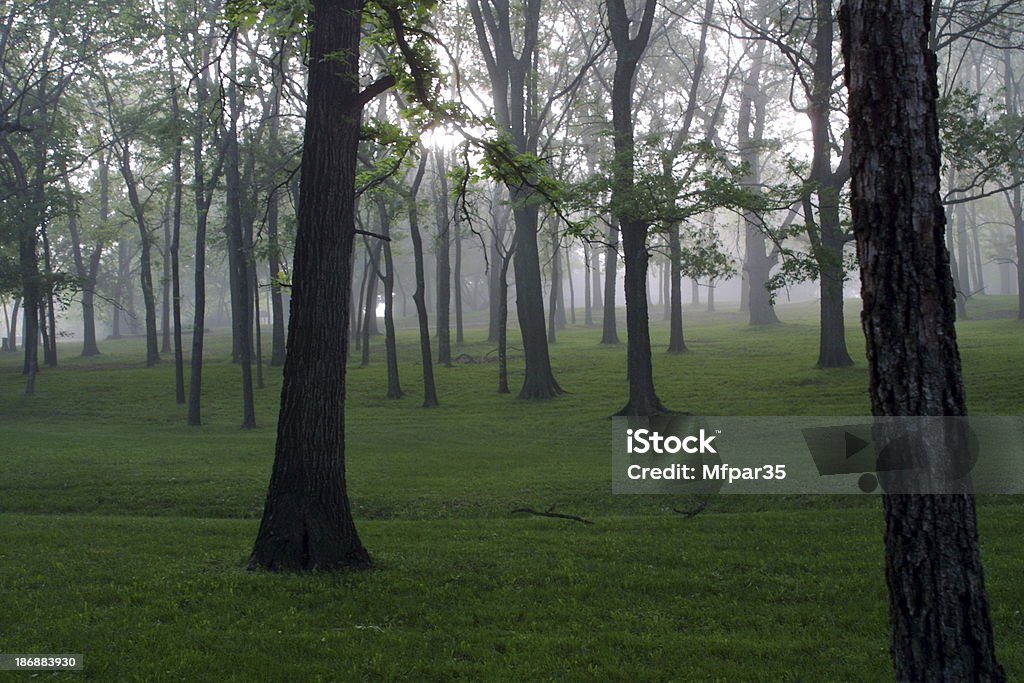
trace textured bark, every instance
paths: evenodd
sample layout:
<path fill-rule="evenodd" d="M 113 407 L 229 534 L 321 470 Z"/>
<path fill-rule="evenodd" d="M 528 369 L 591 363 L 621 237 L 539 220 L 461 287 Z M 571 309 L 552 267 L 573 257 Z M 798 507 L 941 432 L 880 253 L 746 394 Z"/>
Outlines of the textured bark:
<path fill-rule="evenodd" d="M 840 10 L 851 126 L 852 212 L 862 279 L 863 321 L 867 342 L 872 413 L 881 416 L 961 416 L 967 414 L 955 328 L 954 294 L 948 253 L 944 245 L 945 219 L 940 192 L 940 155 L 936 106 L 936 57 L 928 48 L 929 4 L 923 0 L 893 0 L 884 4 L 868 0 L 846 0 Z M 983 577 L 973 496 L 965 493 L 941 495 L 896 494 L 884 496 L 886 575 L 890 594 L 891 650 L 897 680 L 917 682 L 1004 681 L 1007 677 L 997 661 Z M 915 464 L 930 472 L 949 465 L 942 449 L 923 453 Z"/>
<path fill-rule="evenodd" d="M 291 313 L 288 332 L 288 355 L 285 361 L 275 458 L 262 521 L 250 560 L 250 567 L 275 570 L 329 570 L 343 567 L 364 568 L 371 562 L 355 528 L 346 488 L 344 411 L 352 252 L 355 233 L 355 181 L 362 104 L 358 89 L 358 62 L 360 35 L 360 4 L 354 0 L 313 0 L 310 19 L 308 98 L 301 168 L 301 198 L 298 211 Z"/>

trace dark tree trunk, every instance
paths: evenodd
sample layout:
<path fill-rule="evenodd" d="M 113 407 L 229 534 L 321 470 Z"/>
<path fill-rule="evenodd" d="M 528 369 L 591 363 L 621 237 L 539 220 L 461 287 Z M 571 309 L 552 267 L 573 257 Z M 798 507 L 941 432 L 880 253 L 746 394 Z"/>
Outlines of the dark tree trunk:
<path fill-rule="evenodd" d="M 454 218 L 454 229 L 453 233 L 454 249 L 453 287 L 456 324 L 456 341 L 458 345 L 464 343 L 463 298 L 461 221 L 457 214 Z"/>
<path fill-rule="evenodd" d="M 682 353 L 688 351 L 684 338 L 682 311 L 682 298 L 681 287 L 682 273 L 681 260 L 682 256 L 678 225 L 674 225 L 669 229 L 670 265 L 671 270 L 669 279 L 670 291 L 670 301 L 668 307 L 670 311 L 670 339 L 668 349 L 668 353 Z"/>
<path fill-rule="evenodd" d="M 186 403 L 184 379 L 184 365 L 181 302 L 180 257 L 180 242 L 183 194 L 182 175 L 182 154 L 180 137 L 176 141 L 172 171 L 172 182 L 174 186 L 172 217 L 172 236 L 170 248 L 172 287 L 172 306 L 175 372 L 175 391 L 176 401 L 180 406 Z M 179 118 L 176 95 L 174 101 L 175 121 Z"/>
<path fill-rule="evenodd" d="M 137 183 L 130 165 L 130 144 L 126 141 L 121 141 L 120 170 L 125 183 L 129 200 L 140 235 L 140 262 L 139 266 L 141 285 L 144 301 L 147 357 L 146 366 L 151 367 L 157 365 L 160 361 L 158 335 L 157 330 L 155 294 L 152 276 L 152 235 L 146 219 L 145 208 L 138 194 Z"/>
<path fill-rule="evenodd" d="M 14 296 L 13 304 L 9 319 L 7 319 L 8 327 L 8 335 L 6 339 L 6 343 L 4 350 L 10 353 L 14 353 L 18 350 L 17 337 L 17 322 L 20 305 L 20 297 Z M 5 302 L 5 317 L 7 314 Z"/>
<path fill-rule="evenodd" d="M 57 352 L 57 342 L 56 321 L 54 299 L 54 281 L 52 265 L 52 253 L 46 225 L 41 226 L 41 233 L 43 244 L 46 292 L 43 317 L 41 321 L 44 331 L 48 328 L 48 334 L 43 338 L 48 342 L 44 344 L 44 362 L 49 367 L 57 367 L 58 363 Z"/>
<path fill-rule="evenodd" d="M 825 224 L 831 222 L 833 218 L 826 218 L 826 213 L 830 213 L 823 204 L 819 210 L 822 218 L 821 245 L 825 255 L 819 256 L 820 280 L 820 331 L 818 368 L 838 368 L 853 365 L 853 361 L 848 352 L 845 335 L 843 288 L 846 273 L 841 262 L 844 241 L 839 224 L 838 202 L 835 206 L 834 228 L 824 228 Z M 824 202 L 823 193 L 819 193 L 819 201 Z"/>
<path fill-rule="evenodd" d="M 367 247 L 363 261 L 363 272 L 358 292 L 358 296 L 354 296 L 351 302 L 352 314 L 353 319 L 351 325 L 351 330 L 352 336 L 355 340 L 355 347 L 357 350 L 362 348 L 363 302 L 370 272 L 370 251 Z"/>
<path fill-rule="evenodd" d="M 201 426 L 201 402 L 203 355 L 205 332 L 206 290 L 205 268 L 206 260 L 206 243 L 209 211 L 213 190 L 216 185 L 222 165 L 219 161 L 211 178 L 207 179 L 204 163 L 203 117 L 197 118 L 193 133 L 193 184 L 196 214 L 194 293 L 194 308 L 187 424 L 191 426 Z M 209 100 L 208 71 L 204 66 L 196 78 L 196 96 L 198 111 L 203 112 Z"/>
<path fill-rule="evenodd" d="M 164 244 L 163 242 L 162 268 L 161 329 L 161 353 L 171 353 L 171 267 L 170 259 L 171 229 L 170 203 L 168 200 L 165 205 L 162 221 Z"/>
<path fill-rule="evenodd" d="M 867 0 L 846 0 L 840 10 L 852 147 L 852 212 L 861 269 L 864 329 L 867 340 L 872 413 L 881 416 L 961 416 L 967 413 L 956 337 L 954 295 L 948 254 L 944 246 L 945 217 L 940 194 L 940 153 L 936 105 L 938 94 L 935 56 L 928 47 L 929 1 L 895 0 L 883 4 Z M 884 495 L 886 574 L 890 593 L 891 649 L 897 681 L 1005 681 L 1007 676 L 997 661 L 983 578 L 973 495 L 966 493 L 941 495 Z M 929 470 L 943 468 L 942 449 L 936 449 L 921 463 Z"/>
<path fill-rule="evenodd" d="M 569 318 L 568 322 L 573 325 L 576 325 L 575 307 L 575 294 L 571 263 L 571 249 L 567 246 L 565 250 L 566 278 L 565 278 L 568 285 L 569 295 L 569 303 L 568 310 Z"/>
<path fill-rule="evenodd" d="M 419 329 L 424 391 L 423 407 L 430 408 L 438 405 L 433 369 L 433 361 L 428 319 L 427 306 L 425 299 L 426 287 L 424 271 L 424 257 L 417 202 L 418 193 L 426 167 L 427 160 L 425 152 L 421 152 L 421 159 L 413 182 L 406 198 L 408 205 L 408 217 L 414 253 L 416 287 L 413 296 L 417 314 Z"/>
<path fill-rule="evenodd" d="M 526 369 L 524 381 L 519 397 L 525 399 L 551 398 L 564 392 L 553 376 L 545 327 L 540 262 L 537 242 L 538 210 L 536 206 L 524 206 L 531 192 L 521 188 L 514 188 L 512 192 L 515 223 L 513 264 L 516 286 L 516 305 L 525 359 Z"/>
<path fill-rule="evenodd" d="M 269 267 L 272 280 L 271 293 L 272 333 L 271 366 L 283 366 L 286 354 L 284 308 L 282 289 L 278 284 L 278 277 L 282 270 L 279 237 L 279 187 L 275 186 L 270 189 L 267 199 L 266 219 Z M 279 147 L 281 81 L 284 71 L 284 51 L 285 39 L 282 37 L 278 57 L 280 63 L 273 71 L 273 89 L 271 95 L 271 105 L 268 146 L 271 152 L 276 155 L 280 154 Z"/>
<path fill-rule="evenodd" d="M 446 161 L 444 152 L 439 150 L 435 152 L 436 167 L 438 176 L 437 215 L 436 267 L 437 305 L 436 313 L 437 319 L 438 363 L 448 366 L 451 362 L 450 310 L 451 302 L 450 233 L 450 219 Z"/>
<path fill-rule="evenodd" d="M 506 394 L 510 392 L 508 380 L 507 346 L 508 298 L 508 281 L 507 277 L 509 268 L 514 253 L 510 252 L 502 257 L 499 271 L 498 304 L 499 326 L 498 353 L 498 393 Z"/>
<path fill-rule="evenodd" d="M 532 115 L 534 74 L 540 18 L 541 0 L 526 0 L 521 17 L 512 16 L 509 3 L 480 3 L 476 0 L 470 0 L 470 7 L 479 44 L 484 55 L 495 102 L 495 111 L 498 124 L 507 131 L 517 152 L 537 155 L 541 121 Z M 538 245 L 538 206 L 532 201 L 533 190 L 526 184 L 508 184 L 513 209 L 514 229 L 513 241 L 517 312 L 525 359 L 525 377 L 519 397 L 525 399 L 549 398 L 563 393 L 553 374 L 545 327 L 542 278 Z M 522 29 L 522 36 L 513 37 L 512 28 Z M 517 56 L 515 45 L 521 46 Z"/>
<path fill-rule="evenodd" d="M 629 382 L 629 401 L 619 414 L 647 416 L 663 413 L 665 409 L 655 391 L 650 341 L 647 285 L 650 254 L 647 243 L 649 225 L 634 216 L 640 212 L 634 194 L 634 141 L 632 104 L 635 74 L 649 39 L 656 4 L 654 0 L 645 0 L 641 22 L 634 37 L 630 36 L 630 22 L 624 0 L 607 0 L 610 31 L 616 51 L 615 69 L 611 97 L 613 124 L 614 159 L 612 170 L 612 211 L 618 218 L 622 240 L 627 328 L 627 374 Z"/>
<path fill-rule="evenodd" d="M 819 312 L 820 331 L 818 368 L 846 367 L 854 364 L 846 346 L 843 289 L 845 274 L 842 258 L 844 245 L 848 240 L 840 221 L 840 195 L 848 174 L 845 163 L 841 162 L 839 170 L 833 170 L 831 163 L 830 119 L 832 110 L 834 20 L 832 0 L 815 0 L 815 33 L 812 44 L 814 55 L 811 84 L 807 90 L 809 105 L 807 110 L 813 139 L 813 149 L 810 180 L 818 196 L 818 217 L 816 226 L 809 197 L 805 198 L 804 208 L 815 259 L 818 263 L 820 303 Z"/>
<path fill-rule="evenodd" d="M 592 291 L 592 269 L 591 248 L 587 242 L 583 242 L 584 279 L 584 312 L 585 324 L 588 328 L 593 326 Z"/>
<path fill-rule="evenodd" d="M 557 231 L 553 230 L 551 236 L 551 266 L 548 307 L 547 338 L 548 344 L 556 343 L 556 329 L 564 328 L 564 316 L 561 326 L 558 321 L 559 301 L 561 297 L 560 286 L 561 276 L 557 235 Z"/>
<path fill-rule="evenodd" d="M 618 221 L 613 218 L 606 233 L 604 294 L 602 322 L 603 326 L 601 344 L 620 344 L 617 330 L 616 310 L 617 290 L 616 284 L 619 237 L 619 228 Z"/>
<path fill-rule="evenodd" d="M 329 570 L 342 567 L 365 568 L 371 561 L 357 534 L 346 489 L 344 421 L 346 367 L 351 279 L 351 256 L 355 233 L 355 185 L 362 103 L 357 87 L 361 5 L 353 0 L 313 0 L 310 19 L 308 97 L 301 169 L 301 191 L 293 265 L 294 279 L 275 459 L 264 511 L 249 567 L 276 570 Z"/>
<path fill-rule="evenodd" d="M 394 288 L 394 266 L 390 238 L 390 213 L 384 199 L 379 197 L 377 202 L 381 220 L 381 234 L 386 238 L 383 242 L 384 270 L 381 277 L 384 285 L 384 308 L 386 361 L 388 382 L 387 399 L 400 399 L 403 395 L 400 382 L 397 353 L 396 335 L 393 310 Z"/>
<path fill-rule="evenodd" d="M 181 133 L 174 131 L 174 151 L 172 165 L 172 180 L 173 192 L 171 214 L 171 236 L 169 248 L 171 283 L 171 302 L 173 326 L 173 347 L 175 370 L 175 389 L 176 403 L 183 406 L 186 402 L 184 379 L 184 364 L 181 311 L 180 244 L 183 194 L 182 145 Z M 168 86 L 170 94 L 172 120 L 175 126 L 183 124 L 172 57 L 168 51 Z"/>
<path fill-rule="evenodd" d="M 124 316 L 128 311 L 125 300 L 128 287 L 130 260 L 128 249 L 127 240 L 123 237 L 118 240 L 117 257 L 117 272 L 115 277 L 114 296 L 111 332 L 111 339 L 120 339 L 122 336 L 121 323 Z M 102 179 L 104 175 L 105 163 L 101 163 L 100 175 L 102 185 Z"/>
<path fill-rule="evenodd" d="M 497 343 L 499 335 L 499 327 L 498 294 L 500 287 L 499 276 L 502 250 L 500 246 L 504 243 L 508 220 L 508 208 L 500 204 L 501 189 L 496 187 L 492 196 L 492 215 L 495 227 L 491 238 L 488 268 L 488 302 L 489 308 L 488 343 Z"/>
<path fill-rule="evenodd" d="M 237 37 L 233 33 L 230 42 L 230 67 L 232 78 L 228 87 L 228 123 L 226 152 L 226 191 L 228 244 L 232 279 L 232 327 L 234 334 L 234 346 L 241 369 L 242 378 L 243 430 L 256 428 L 252 366 L 252 310 L 253 298 L 250 291 L 249 252 L 243 226 L 242 187 L 237 122 L 240 115 L 236 83 L 237 67 Z"/>

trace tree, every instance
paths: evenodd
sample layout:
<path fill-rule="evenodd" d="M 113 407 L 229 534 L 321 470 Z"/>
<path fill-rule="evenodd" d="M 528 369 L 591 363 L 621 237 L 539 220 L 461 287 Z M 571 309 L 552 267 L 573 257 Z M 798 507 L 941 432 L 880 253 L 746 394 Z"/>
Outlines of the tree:
<path fill-rule="evenodd" d="M 655 0 L 645 0 L 639 22 L 633 22 L 627 12 L 624 0 L 607 0 L 610 30 L 616 52 L 611 102 L 613 118 L 612 212 L 618 218 L 622 240 L 627 321 L 629 401 L 620 414 L 648 416 L 666 412 L 654 388 L 646 286 L 649 258 L 647 239 L 650 226 L 638 207 L 634 190 L 634 145 L 632 101 L 636 72 L 641 58 L 649 42 L 656 4 Z M 631 35 L 631 23 L 638 23 L 635 34 Z"/>
<path fill-rule="evenodd" d="M 930 9 L 928 0 L 844 0 L 841 11 L 842 42 L 851 126 L 852 214 L 861 272 L 864 328 L 867 339 L 872 414 L 879 416 L 966 416 L 964 388 L 956 339 L 954 292 L 944 237 L 946 220 L 940 193 L 940 152 L 936 102 L 938 94 L 935 54 L 928 48 Z M 1006 675 L 996 658 L 979 550 L 974 497 L 966 492 L 940 495 L 891 494 L 884 497 L 886 574 L 890 594 L 891 652 L 898 681 L 1006 681 Z M 941 468 L 943 448 L 923 456 L 928 469 Z"/>
<path fill-rule="evenodd" d="M 511 3 L 500 0 L 469 1 L 479 44 L 491 82 L 498 125 L 510 136 L 511 144 L 518 153 L 537 155 L 540 121 L 532 114 L 541 109 L 533 99 L 534 89 L 531 82 L 536 62 L 542 0 L 525 0 L 521 17 L 512 11 Z M 530 183 L 508 183 L 515 221 L 513 266 L 515 274 L 517 311 L 527 369 L 519 398 L 550 398 L 563 392 L 555 378 L 551 366 L 544 320 L 543 293 L 538 243 L 539 208 Z M 522 36 L 514 35 L 521 28 Z"/>
<path fill-rule="evenodd" d="M 274 463 L 262 520 L 249 563 L 250 568 L 320 570 L 369 567 L 371 562 L 355 527 L 347 492 L 345 466 L 345 385 L 355 220 L 357 156 L 365 92 L 360 92 L 359 63 L 362 5 L 358 0 L 312 0 L 309 13 L 307 110 L 300 175 L 300 193 L 292 282 L 292 302 Z"/>

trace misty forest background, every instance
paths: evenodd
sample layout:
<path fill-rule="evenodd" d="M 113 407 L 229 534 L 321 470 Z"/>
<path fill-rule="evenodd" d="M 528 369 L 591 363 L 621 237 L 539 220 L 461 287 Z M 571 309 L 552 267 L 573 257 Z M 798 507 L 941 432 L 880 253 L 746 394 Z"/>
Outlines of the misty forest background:
<path fill-rule="evenodd" d="M 0 387 L 0 526 L 0 583 L 17 587 L 0 617 L 0 651 L 86 651 L 91 672 L 112 677 L 130 656 L 145 679 L 209 670 L 221 677 L 428 678 L 559 677 L 582 672 L 635 681 L 637 671 L 684 671 L 696 678 L 801 680 L 884 679 L 890 675 L 878 500 L 866 497 L 612 497 L 608 477 L 609 414 L 651 415 L 676 410 L 708 415 L 866 414 L 871 411 L 850 205 L 851 147 L 837 1 L 699 0 L 677 3 L 543 0 L 368 4 L 358 62 L 362 119 L 356 169 L 355 247 L 348 266 L 346 443 L 351 508 L 380 573 L 251 575 L 241 571 L 264 507 L 286 358 L 308 97 L 305 3 L 176 0 L 0 2 Z M 934 0 L 927 46 L 938 55 L 942 198 L 967 401 L 973 413 L 1021 413 L 1024 225 L 1024 4 L 1018 0 Z M 1007 672 L 1024 672 L 1024 625 L 1017 582 L 1019 502 L 986 497 L 981 522 L 997 646 Z M 688 633 L 687 649 L 663 641 L 666 632 Z M 512 511 L 580 516 L 591 524 Z"/>

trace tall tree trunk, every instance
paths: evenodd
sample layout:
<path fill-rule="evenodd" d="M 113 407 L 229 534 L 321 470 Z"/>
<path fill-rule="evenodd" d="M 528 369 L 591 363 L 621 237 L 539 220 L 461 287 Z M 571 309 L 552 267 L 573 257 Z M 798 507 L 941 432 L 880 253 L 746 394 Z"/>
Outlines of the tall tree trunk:
<path fill-rule="evenodd" d="M 193 185 L 196 215 L 194 293 L 194 309 L 187 424 L 191 426 L 201 426 L 201 403 L 203 356 L 205 333 L 206 287 L 205 271 L 206 263 L 206 245 L 209 211 L 213 189 L 216 185 L 221 164 L 208 180 L 204 164 L 204 118 L 202 114 L 209 100 L 209 75 L 205 65 L 196 77 L 196 95 L 197 113 L 193 131 Z M 205 63 L 206 56 L 201 55 Z"/>
<path fill-rule="evenodd" d="M 938 93 L 935 56 L 928 47 L 929 3 L 924 0 L 844 0 L 841 16 L 852 147 L 852 211 L 861 269 L 864 331 L 867 338 L 872 413 L 879 416 L 966 416 L 964 390 L 956 338 L 953 282 L 944 241 L 945 218 L 940 192 L 940 151 L 936 104 Z M 1006 675 L 997 660 L 983 577 L 973 496 L 967 491 L 955 495 L 884 495 L 886 575 L 890 593 L 891 649 L 897 681 L 1006 681 Z M 944 447 L 926 453 L 918 464 L 933 472 L 948 465 Z"/>
<path fill-rule="evenodd" d="M 390 238 L 390 213 L 384 199 L 378 197 L 377 202 L 380 215 L 383 239 L 384 269 L 382 276 L 384 291 L 385 345 L 388 383 L 387 398 L 392 399 L 400 399 L 403 395 L 400 382 L 397 353 L 396 335 L 393 310 L 394 288 L 394 266 Z"/>
<path fill-rule="evenodd" d="M 499 323 L 498 356 L 498 393 L 510 394 L 508 379 L 507 336 L 508 308 L 508 271 L 514 254 L 510 252 L 501 257 L 499 272 L 498 307 Z"/>
<path fill-rule="evenodd" d="M 499 282 L 502 253 L 501 246 L 504 242 L 508 220 L 508 208 L 500 203 L 501 188 L 496 186 L 492 195 L 492 215 L 494 226 L 489 247 L 488 270 L 488 302 L 489 308 L 488 343 L 497 343 L 499 335 L 499 304 L 498 297 L 501 287 Z"/>
<path fill-rule="evenodd" d="M 48 333 L 44 338 L 47 342 L 44 346 L 44 362 L 49 367 L 57 367 L 58 363 L 56 346 L 57 340 L 55 308 L 54 303 L 54 281 L 52 265 L 52 255 L 47 228 L 44 222 L 41 228 L 41 234 L 43 246 L 46 292 L 43 317 L 41 323 L 44 329 L 48 328 Z"/>
<path fill-rule="evenodd" d="M 435 150 L 435 159 L 438 181 L 436 205 L 437 209 L 437 239 L 436 243 L 437 301 L 436 318 L 437 316 L 438 364 L 451 365 L 450 309 L 451 301 L 450 232 L 450 219 L 446 159 L 443 150 Z"/>
<path fill-rule="evenodd" d="M 122 321 L 129 312 L 129 307 L 126 303 L 127 292 L 130 286 L 128 281 L 130 270 L 130 259 L 127 239 L 123 236 L 118 239 L 117 257 L 117 270 L 114 291 L 114 305 L 112 319 L 111 339 L 120 339 L 122 335 Z M 104 173 L 104 167 L 101 163 L 101 184 Z"/>
<path fill-rule="evenodd" d="M 237 355 L 241 368 L 242 378 L 243 430 L 256 428 L 252 366 L 252 312 L 253 298 L 250 291 L 249 252 L 243 226 L 241 164 L 237 124 L 240 114 L 237 89 L 237 34 L 232 34 L 230 41 L 230 62 L 231 80 L 228 87 L 228 123 L 226 153 L 226 190 L 228 242 L 232 280 L 232 326 Z"/>
<path fill-rule="evenodd" d="M 647 47 L 656 6 L 655 0 L 644 0 L 642 19 L 634 37 L 630 35 L 630 23 L 624 0 L 607 0 L 610 31 L 616 51 L 616 56 L 611 98 L 613 117 L 613 135 L 614 157 L 612 175 L 612 205 L 619 221 L 622 240 L 627 325 L 629 400 L 619 414 L 648 416 L 667 411 L 656 394 L 653 376 L 647 290 L 649 254 L 647 242 L 649 226 L 644 220 L 635 216 L 638 211 L 634 205 L 634 142 L 632 102 L 635 76 L 640 59 Z"/>
<path fill-rule="evenodd" d="M 175 371 L 175 395 L 177 404 L 182 405 L 186 404 L 186 397 L 184 381 L 184 359 L 181 308 L 180 253 L 183 188 L 182 150 L 183 144 L 182 136 L 177 127 L 184 124 L 178 96 L 178 88 L 172 55 L 168 45 L 167 62 L 168 88 L 170 96 L 172 119 L 175 127 L 174 138 L 174 151 L 172 163 L 172 178 L 171 237 L 169 247 L 171 286 L 171 302 L 173 329 L 173 348 Z"/>
<path fill-rule="evenodd" d="M 670 227 L 668 235 L 669 239 L 671 273 L 669 278 L 670 290 L 670 300 L 668 308 L 670 309 L 670 339 L 668 349 L 668 353 L 682 353 L 688 351 L 684 338 L 682 314 L 682 269 L 681 260 L 682 256 L 678 224 Z"/>
<path fill-rule="evenodd" d="M 453 288 L 456 323 L 456 341 L 459 345 L 464 343 L 463 296 L 462 261 L 462 248 L 461 221 L 457 212 L 454 218 L 454 230 L 453 234 L 454 250 Z"/>
<path fill-rule="evenodd" d="M 760 84 L 764 58 L 765 44 L 760 40 L 753 48 L 750 67 L 743 81 L 738 119 L 738 136 L 740 159 L 748 169 L 741 183 L 755 192 L 760 185 L 760 156 L 765 122 L 766 96 L 761 90 Z M 776 262 L 775 253 L 768 253 L 766 238 L 762 231 L 760 217 L 752 211 L 744 213 L 745 225 L 745 256 L 743 269 L 747 277 L 747 300 L 750 324 L 757 325 L 778 323 L 767 285 L 771 271 Z"/>
<path fill-rule="evenodd" d="M 120 141 L 120 168 L 141 240 L 139 272 L 144 302 L 147 357 L 146 364 L 148 368 L 160 363 L 159 346 L 157 330 L 155 295 L 152 276 L 152 236 L 145 214 L 145 208 L 138 194 L 137 184 L 131 167 L 130 144 L 126 141 Z"/>
<path fill-rule="evenodd" d="M 560 285 L 561 276 L 557 232 L 553 230 L 551 236 L 551 266 L 548 307 L 547 338 L 548 344 L 556 343 L 556 329 L 564 328 L 564 320 L 561 326 L 558 322 L 559 300 L 561 298 Z"/>
<path fill-rule="evenodd" d="M 604 305 L 602 294 L 602 285 L 600 261 L 600 250 L 596 244 L 591 244 L 590 249 L 591 267 L 590 271 L 591 275 L 592 306 L 594 310 L 599 310 L 603 312 Z"/>
<path fill-rule="evenodd" d="M 568 285 L 569 295 L 569 304 L 568 308 L 569 316 L 569 321 L 572 325 L 576 325 L 575 306 L 575 296 L 574 287 L 571 264 L 571 245 L 567 245 L 565 249 L 566 281 Z"/>
<path fill-rule="evenodd" d="M 534 95 L 533 85 L 540 21 L 541 0 L 525 0 L 521 17 L 511 15 L 509 3 L 481 3 L 477 0 L 470 0 L 469 4 L 477 36 L 490 78 L 497 122 L 508 134 L 516 152 L 537 155 L 541 123 L 532 110 Z M 526 183 L 508 182 L 507 186 L 513 208 L 514 229 L 513 242 L 517 313 L 525 360 L 525 376 L 519 397 L 525 399 L 551 398 L 564 392 L 553 375 L 545 327 L 544 298 L 538 243 L 538 205 L 532 201 L 534 190 Z M 512 37 L 512 28 L 522 29 L 522 36 Z M 520 46 L 518 55 L 515 46 Z"/>
<path fill-rule="evenodd" d="M 411 240 L 413 244 L 416 286 L 413 297 L 418 319 L 424 391 L 423 408 L 437 407 L 438 402 L 433 371 L 433 362 L 426 300 L 425 302 L 426 287 L 424 271 L 424 254 L 419 223 L 417 196 L 425 172 L 427 161 L 427 154 L 421 150 L 421 157 L 416 174 L 406 197 Z"/>
<path fill-rule="evenodd" d="M 584 277 L 584 311 L 585 325 L 589 327 L 593 326 L 592 291 L 592 269 L 591 248 L 588 242 L 583 242 L 583 249 Z"/>
<path fill-rule="evenodd" d="M 270 365 L 275 367 L 284 365 L 286 351 L 285 336 L 285 321 L 283 295 L 277 279 L 282 269 L 279 236 L 279 187 L 272 185 L 267 200 L 266 219 L 269 267 L 272 283 L 270 292 L 272 319 L 272 345 Z M 278 59 L 279 63 L 273 71 L 272 82 L 270 121 L 268 127 L 268 145 L 271 152 L 276 155 L 280 154 L 279 147 L 281 85 L 284 74 L 285 46 L 286 41 L 282 36 L 279 45 Z"/>
<path fill-rule="evenodd" d="M 843 163 L 840 170 L 834 172 L 831 162 L 830 124 L 834 73 L 833 66 L 834 19 L 832 0 L 815 0 L 815 33 L 812 43 L 814 54 L 811 82 L 807 90 L 809 103 L 807 110 L 812 136 L 812 158 L 810 180 L 818 198 L 818 217 L 815 221 L 809 195 L 804 202 L 805 217 L 819 271 L 819 347 L 818 368 L 846 367 L 854 364 L 846 346 L 843 289 L 846 274 L 843 264 L 843 249 L 847 239 L 840 220 L 840 195 L 848 174 Z"/>
<path fill-rule="evenodd" d="M 176 138 L 176 142 L 172 170 L 172 182 L 174 186 L 172 217 L 172 236 L 170 248 L 172 288 L 172 310 L 175 372 L 175 394 L 177 404 L 182 405 L 186 403 L 184 376 L 183 338 L 181 308 L 180 251 L 181 222 L 183 194 L 182 169 L 182 151 L 180 138 Z M 179 120 L 176 95 L 175 97 L 175 119 Z"/>
<path fill-rule="evenodd" d="M 162 221 L 164 242 L 163 247 L 162 269 L 161 328 L 161 353 L 171 353 L 171 273 L 170 255 L 171 233 L 171 216 L 170 201 L 166 201 Z"/>
<path fill-rule="evenodd" d="M 602 333 L 601 344 L 609 344 L 614 345 L 620 343 L 617 331 L 616 307 L 617 295 L 617 286 L 616 282 L 619 240 L 619 225 L 617 220 L 613 218 L 608 227 L 606 235 L 605 262 L 605 270 Z"/>
<path fill-rule="evenodd" d="M 352 253 L 355 231 L 355 182 L 362 106 L 358 75 L 361 5 L 353 0 L 312 0 L 310 16 L 308 98 L 301 168 L 301 191 L 293 265 L 294 281 L 275 458 L 264 512 L 249 567 L 277 570 L 328 570 L 342 567 L 367 568 L 371 561 L 357 533 L 346 489 L 344 413 Z"/>

